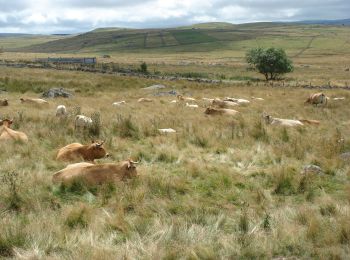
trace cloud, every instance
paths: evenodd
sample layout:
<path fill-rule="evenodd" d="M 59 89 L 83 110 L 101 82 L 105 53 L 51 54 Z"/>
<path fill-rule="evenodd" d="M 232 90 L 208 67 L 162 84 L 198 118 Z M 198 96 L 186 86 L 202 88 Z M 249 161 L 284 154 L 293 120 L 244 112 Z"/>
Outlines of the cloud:
<path fill-rule="evenodd" d="M 0 32 L 52 33 L 73 33 L 86 31 L 99 27 L 134 27 L 138 28 L 165 27 L 184 25 L 195 23 L 217 21 L 224 21 L 234 23 L 265 21 L 282 21 L 349 18 L 350 8 L 350 0 L 295 0 L 291 1 L 275 0 L 168 0 L 69 0 L 39 0 L 35 1 L 17 0 L 0 0 L 1 7 L 0 12 Z"/>

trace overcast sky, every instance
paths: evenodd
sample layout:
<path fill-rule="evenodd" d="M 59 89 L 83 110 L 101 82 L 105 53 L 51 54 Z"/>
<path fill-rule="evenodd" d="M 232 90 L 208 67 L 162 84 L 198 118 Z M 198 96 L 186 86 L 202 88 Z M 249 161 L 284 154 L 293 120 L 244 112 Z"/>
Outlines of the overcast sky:
<path fill-rule="evenodd" d="M 327 19 L 339 19 L 350 18 L 350 0 L 220 0 L 92 0 L 0 0 L 0 33 L 12 32 L 31 33 L 73 33 L 82 32 L 101 27 L 120 27 L 149 28 L 170 27 L 205 22 L 222 22 L 241 23 L 263 21 L 285 21 Z"/>

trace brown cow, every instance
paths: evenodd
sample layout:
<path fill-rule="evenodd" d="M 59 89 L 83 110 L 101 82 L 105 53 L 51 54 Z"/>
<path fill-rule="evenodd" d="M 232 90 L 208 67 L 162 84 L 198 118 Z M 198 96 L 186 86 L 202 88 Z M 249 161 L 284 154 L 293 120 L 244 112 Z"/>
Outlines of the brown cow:
<path fill-rule="evenodd" d="M 0 106 L 8 106 L 9 105 L 8 100 L 9 99 L 2 99 L 4 100 L 0 100 Z"/>
<path fill-rule="evenodd" d="M 25 103 L 37 105 L 48 105 L 49 103 L 49 102 L 43 99 L 35 98 L 20 98 L 21 103 Z"/>
<path fill-rule="evenodd" d="M 207 109 L 206 107 L 205 114 L 210 115 L 235 115 L 239 113 L 238 111 L 232 109 L 216 108 L 208 107 Z"/>
<path fill-rule="evenodd" d="M 83 145 L 79 143 L 73 143 L 66 146 L 60 149 L 59 150 L 57 154 L 56 160 L 65 161 L 77 161 L 81 160 L 93 162 L 95 159 L 99 159 L 104 157 L 108 155 L 106 151 L 103 146 L 103 142 L 96 142 L 92 141 L 92 144 L 84 145 Z"/>
<path fill-rule="evenodd" d="M 13 122 L 14 121 L 7 119 L 5 119 L 0 121 L 0 141 L 10 141 L 8 140 L 17 141 L 28 142 L 28 138 L 26 134 L 22 132 L 13 130 L 10 127 Z"/>
<path fill-rule="evenodd" d="M 130 159 L 129 159 L 118 164 L 113 163 L 99 164 L 94 165 L 80 164 L 70 165 L 60 171 L 56 172 L 52 177 L 53 183 L 58 183 L 69 184 L 75 181 L 80 181 L 88 185 L 96 185 L 106 183 L 113 183 L 119 181 L 124 181 L 133 178 L 137 176 L 137 172 L 135 164 L 139 162 L 134 162 Z"/>
<path fill-rule="evenodd" d="M 323 93 L 314 93 L 316 94 L 311 94 L 307 100 L 304 102 L 307 103 L 312 104 L 317 106 L 318 104 L 325 105 L 326 105 L 329 98 Z"/>

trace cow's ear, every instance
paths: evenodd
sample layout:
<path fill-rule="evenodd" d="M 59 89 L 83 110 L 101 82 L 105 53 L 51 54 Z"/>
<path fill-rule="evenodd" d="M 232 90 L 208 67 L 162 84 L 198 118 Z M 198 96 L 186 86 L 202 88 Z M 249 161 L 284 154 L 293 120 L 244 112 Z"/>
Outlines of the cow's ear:
<path fill-rule="evenodd" d="M 92 144 L 96 142 L 95 141 L 93 138 L 91 141 Z"/>

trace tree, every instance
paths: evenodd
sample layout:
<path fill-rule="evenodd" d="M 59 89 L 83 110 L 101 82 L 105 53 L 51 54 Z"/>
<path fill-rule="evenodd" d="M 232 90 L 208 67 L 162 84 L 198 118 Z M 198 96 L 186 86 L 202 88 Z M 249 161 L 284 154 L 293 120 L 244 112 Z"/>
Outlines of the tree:
<path fill-rule="evenodd" d="M 140 72 L 146 74 L 148 73 L 148 68 L 146 62 L 142 62 L 144 63 L 141 63 L 140 68 Z"/>
<path fill-rule="evenodd" d="M 270 48 L 266 49 L 262 48 L 250 49 L 246 54 L 246 59 L 249 64 L 260 73 L 264 75 L 267 80 L 275 80 L 279 78 L 283 74 L 288 73 L 293 71 L 293 65 L 291 60 L 287 56 L 284 50 L 280 48 Z"/>

